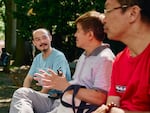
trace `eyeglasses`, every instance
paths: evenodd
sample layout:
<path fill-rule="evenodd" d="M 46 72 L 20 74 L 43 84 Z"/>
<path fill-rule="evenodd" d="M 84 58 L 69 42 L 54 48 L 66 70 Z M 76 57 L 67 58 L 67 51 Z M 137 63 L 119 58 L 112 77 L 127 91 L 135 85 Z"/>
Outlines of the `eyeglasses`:
<path fill-rule="evenodd" d="M 123 6 L 116 7 L 111 9 L 104 9 L 104 14 L 105 14 L 109 13 L 113 11 L 121 8 L 121 9 L 129 7 L 127 5 L 123 5 Z"/>

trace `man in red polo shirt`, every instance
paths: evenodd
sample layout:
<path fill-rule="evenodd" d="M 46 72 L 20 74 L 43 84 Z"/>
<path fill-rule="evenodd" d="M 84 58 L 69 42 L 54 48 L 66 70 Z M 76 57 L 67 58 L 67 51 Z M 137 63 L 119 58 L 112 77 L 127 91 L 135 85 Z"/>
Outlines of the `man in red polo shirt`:
<path fill-rule="evenodd" d="M 106 0 L 105 5 L 105 17 L 103 21 L 104 23 L 104 29 L 110 39 L 120 41 L 127 45 L 127 46 L 122 52 L 118 54 L 113 65 L 113 68 L 111 80 L 111 87 L 108 96 L 106 105 L 103 105 L 97 109 L 94 113 L 150 113 L 150 6 L 150 0 Z"/>

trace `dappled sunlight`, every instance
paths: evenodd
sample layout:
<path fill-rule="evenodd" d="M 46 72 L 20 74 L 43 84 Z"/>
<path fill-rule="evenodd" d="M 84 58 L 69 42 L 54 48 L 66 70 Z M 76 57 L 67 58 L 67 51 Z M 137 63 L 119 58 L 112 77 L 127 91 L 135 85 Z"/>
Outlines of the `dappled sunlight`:
<path fill-rule="evenodd" d="M 0 106 L 0 107 L 4 105 L 1 105 L 2 104 L 6 103 L 10 103 L 11 102 L 11 98 L 8 98 L 4 99 L 0 99 Z M 0 96 L 0 98 L 1 98 L 1 97 Z"/>
<path fill-rule="evenodd" d="M 12 96 L 14 92 L 14 91 L 20 87 L 22 87 L 22 85 L 24 78 L 27 74 L 29 69 L 29 66 L 23 66 L 19 67 L 11 67 L 10 69 L 10 73 L 5 73 L 1 71 L 0 72 L 0 113 L 8 113 L 11 100 Z M 36 86 L 34 82 L 33 82 L 34 84 L 32 86 L 33 89 L 38 89 L 40 88 Z"/>
<path fill-rule="evenodd" d="M 0 99 L 0 112 L 3 113 L 8 113 L 11 100 L 11 98 L 7 98 L 5 99 Z M 1 98 L 1 97 L 0 96 L 0 98 Z"/>
<path fill-rule="evenodd" d="M 12 96 L 14 92 L 14 91 L 19 87 L 15 85 L 15 82 L 14 84 L 11 78 L 11 73 L 5 73 L 1 71 L 0 72 L 0 113 L 8 113 L 11 100 Z"/>

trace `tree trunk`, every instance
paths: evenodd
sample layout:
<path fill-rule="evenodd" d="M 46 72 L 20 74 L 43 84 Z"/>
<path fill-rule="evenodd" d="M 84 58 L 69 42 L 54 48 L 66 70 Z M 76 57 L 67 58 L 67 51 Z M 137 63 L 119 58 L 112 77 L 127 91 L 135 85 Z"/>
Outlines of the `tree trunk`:
<path fill-rule="evenodd" d="M 14 2 L 12 1 L 14 0 L 5 0 L 6 13 L 5 22 L 5 47 L 7 51 L 11 54 L 11 58 L 15 57 L 14 56 L 14 55 L 16 48 L 16 20 L 13 16 L 13 12 L 16 11 L 16 6 Z"/>

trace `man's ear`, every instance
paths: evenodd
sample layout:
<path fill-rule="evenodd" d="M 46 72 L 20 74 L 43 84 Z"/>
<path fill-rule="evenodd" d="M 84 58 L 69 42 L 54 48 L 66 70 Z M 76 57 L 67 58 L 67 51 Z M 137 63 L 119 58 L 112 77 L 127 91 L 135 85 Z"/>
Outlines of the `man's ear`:
<path fill-rule="evenodd" d="M 91 40 L 94 36 L 94 35 L 93 31 L 88 31 L 89 40 L 90 38 Z"/>
<path fill-rule="evenodd" d="M 35 46 L 36 45 L 33 39 L 32 41 L 33 45 Z"/>
<path fill-rule="evenodd" d="M 132 23 L 136 21 L 140 16 L 140 12 L 141 10 L 139 6 L 135 5 L 131 7 L 128 8 L 130 8 L 129 11 L 130 22 Z"/>

